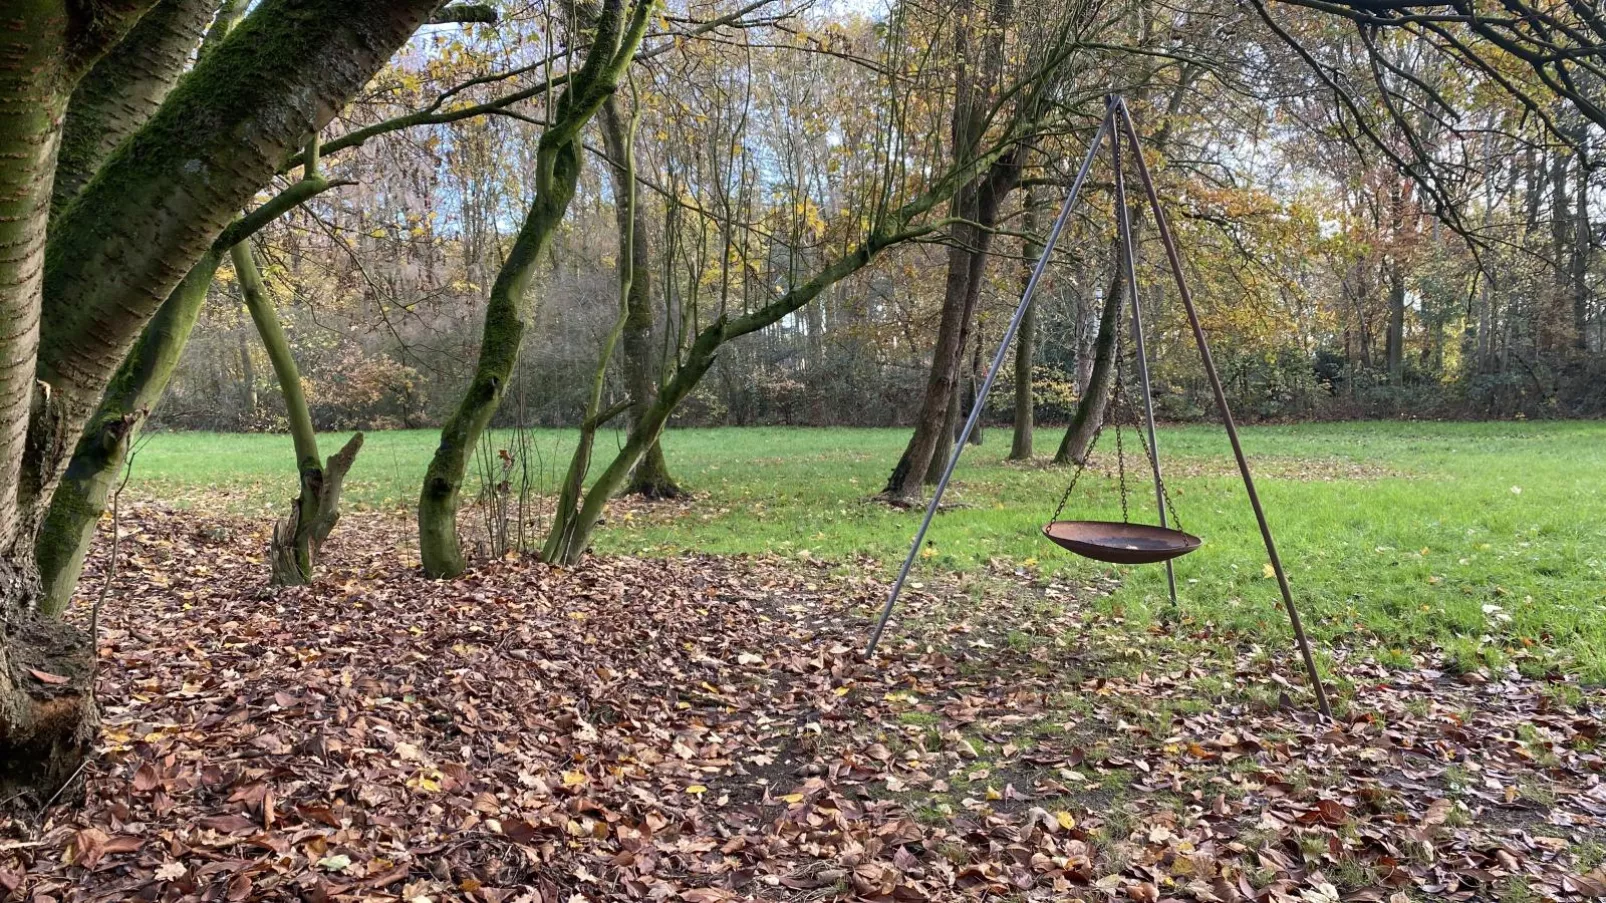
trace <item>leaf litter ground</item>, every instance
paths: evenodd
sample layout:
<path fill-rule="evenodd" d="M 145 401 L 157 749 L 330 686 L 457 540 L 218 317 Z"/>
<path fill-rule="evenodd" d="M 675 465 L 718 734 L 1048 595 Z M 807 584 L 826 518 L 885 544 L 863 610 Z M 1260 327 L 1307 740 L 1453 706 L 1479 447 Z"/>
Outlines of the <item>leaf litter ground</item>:
<path fill-rule="evenodd" d="M 1606 694 L 1559 679 L 1535 682 L 1511 673 L 1447 675 L 1424 653 L 1412 669 L 1383 669 L 1357 649 L 1331 658 L 1343 717 L 1326 726 L 1295 706 L 1307 696 L 1284 656 L 1197 624 L 1139 629 L 1084 604 L 1107 587 L 1044 584 L 1008 571 L 916 585 L 879 656 L 860 656 L 867 625 L 886 592 L 876 569 L 793 558 L 592 559 L 572 570 L 514 561 L 488 562 L 457 581 L 429 582 L 415 570 L 408 524 L 383 515 L 349 515 L 335 534 L 325 574 L 314 587 L 268 591 L 259 526 L 139 504 L 123 520 L 122 567 L 99 624 L 104 742 L 85 771 L 86 803 L 0 819 L 0 900 L 448 901 L 950 899 L 1283 901 L 1528 900 L 1606 897 L 1606 793 L 1598 744 Z M 99 548 L 85 585 L 92 596 L 106 561 Z"/>

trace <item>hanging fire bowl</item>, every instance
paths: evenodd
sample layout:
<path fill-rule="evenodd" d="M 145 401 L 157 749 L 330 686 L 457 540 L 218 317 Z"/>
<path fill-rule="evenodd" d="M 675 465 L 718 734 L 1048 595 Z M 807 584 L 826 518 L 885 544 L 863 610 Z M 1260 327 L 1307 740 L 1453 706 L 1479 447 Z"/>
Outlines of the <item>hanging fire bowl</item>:
<path fill-rule="evenodd" d="M 1149 525 L 1104 521 L 1055 521 L 1043 526 L 1043 533 L 1048 539 L 1075 554 L 1100 561 L 1122 564 L 1139 564 L 1163 562 L 1191 552 L 1201 545 L 1202 539 L 1185 532 Z"/>

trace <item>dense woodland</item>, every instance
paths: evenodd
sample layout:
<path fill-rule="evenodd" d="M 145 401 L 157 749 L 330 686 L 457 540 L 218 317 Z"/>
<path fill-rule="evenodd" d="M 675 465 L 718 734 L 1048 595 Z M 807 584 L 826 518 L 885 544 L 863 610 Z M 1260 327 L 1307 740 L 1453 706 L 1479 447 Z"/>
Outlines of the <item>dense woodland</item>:
<path fill-rule="evenodd" d="M 0 648 L 0 795 L 62 785 L 95 737 L 92 649 L 80 627 L 60 620 L 130 448 L 153 415 L 165 426 L 289 430 L 301 490 L 273 535 L 275 582 L 311 581 L 361 435 L 325 459 L 318 430 L 435 427 L 442 438 L 418 486 L 417 533 L 424 574 L 452 578 L 468 566 L 459 520 L 492 425 L 577 426 L 579 446 L 554 482 L 551 520 L 529 551 L 560 565 L 581 560 L 611 498 L 678 492 L 658 440 L 667 424 L 837 423 L 914 425 L 902 460 L 886 462 L 888 498 L 910 499 L 937 470 L 1050 219 L 1113 94 L 1126 98 L 1179 239 L 1234 403 L 1249 416 L 1280 418 L 1374 414 L 1529 417 L 1599 414 L 1603 343 L 1598 160 L 1606 23 L 1589 3 L 1191 2 L 1089 0 L 855 4 L 594 2 L 465 4 L 423 0 L 45 0 L 0 12 L 0 461 L 0 530 L 5 642 Z M 1123 297 L 1107 160 L 1100 160 L 991 409 L 1018 459 L 1033 456 L 1031 423 L 1072 426 L 1034 450 L 1083 461 L 1121 359 Z M 1203 378 L 1141 211 L 1134 228 L 1162 417 L 1204 416 Z"/>
<path fill-rule="evenodd" d="M 1516 98 L 1434 41 L 1287 5 L 1079 3 L 1056 110 L 1016 154 L 979 249 L 979 294 L 960 369 L 968 386 L 991 353 L 1020 289 L 1021 273 L 1101 115 L 1107 90 L 1127 96 L 1150 143 L 1237 410 L 1247 418 L 1592 416 L 1603 412 L 1601 336 L 1597 137 L 1565 97 Z M 955 77 L 1019 78 L 1032 23 L 1006 9 L 964 27 L 937 11 L 772 4 L 751 8 L 697 7 L 698 22 L 730 14 L 728 25 L 649 47 L 608 110 L 584 131 L 585 158 L 567 218 L 532 276 L 530 324 L 498 424 L 574 425 L 582 421 L 598 353 L 616 317 L 619 187 L 609 129 L 634 129 L 638 292 L 651 317 L 609 367 L 603 404 L 629 396 L 634 355 L 659 382 L 704 324 L 724 313 L 753 311 L 802 283 L 862 236 L 889 189 L 953 161 Z M 327 176 L 355 183 L 317 196 L 264 229 L 255 239 L 267 289 L 285 324 L 319 429 L 436 427 L 450 414 L 475 363 L 486 296 L 534 189 L 530 170 L 562 23 L 525 10 L 481 26 L 428 29 L 340 114 L 327 139 L 419 120 L 328 156 Z M 919 415 L 944 304 L 952 236 L 939 233 L 893 247 L 807 304 L 728 348 L 672 417 L 675 424 L 911 425 Z M 1031 381 L 1038 421 L 1063 425 L 1085 392 L 1114 255 L 1107 163 L 1101 159 L 1095 185 L 1058 251 L 1038 312 Z M 235 278 L 224 266 L 156 419 L 167 426 L 227 430 L 282 429 L 286 407 Z M 1149 233 L 1138 256 L 1152 313 L 1160 416 L 1188 420 L 1210 412 L 1208 393 Z M 1006 427 L 1015 419 L 1012 367 L 990 401 L 990 423 Z M 965 27 L 979 74 L 956 74 L 952 55 Z M 662 30 L 698 31 L 671 16 Z"/>

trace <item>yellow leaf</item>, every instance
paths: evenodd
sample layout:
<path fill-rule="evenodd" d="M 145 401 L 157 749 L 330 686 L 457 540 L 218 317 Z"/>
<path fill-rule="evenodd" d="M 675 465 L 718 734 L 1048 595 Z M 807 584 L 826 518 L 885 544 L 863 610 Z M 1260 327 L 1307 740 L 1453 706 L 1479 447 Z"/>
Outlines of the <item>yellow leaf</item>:
<path fill-rule="evenodd" d="M 783 798 L 787 803 L 794 804 L 802 802 L 804 798 L 804 794 L 800 793 L 794 793 L 783 796 Z"/>
<path fill-rule="evenodd" d="M 1076 821 L 1070 813 L 1062 810 L 1055 813 L 1056 820 L 1061 827 L 1067 830 L 1073 829 L 1076 825 Z"/>
<path fill-rule="evenodd" d="M 706 793 L 708 789 L 706 786 L 698 784 L 693 784 L 685 787 L 685 792 L 695 795 L 700 795 Z"/>
<path fill-rule="evenodd" d="M 574 787 L 582 785 L 586 783 L 588 779 L 584 773 L 570 770 L 563 773 L 562 778 L 563 785 L 567 787 Z"/>
<path fill-rule="evenodd" d="M 1275 575 L 1275 570 L 1271 564 L 1268 563 L 1263 566 L 1263 575 L 1265 579 L 1272 579 Z"/>
<path fill-rule="evenodd" d="M 850 690 L 850 688 L 846 686 L 835 688 L 834 692 L 837 697 L 845 696 Z"/>

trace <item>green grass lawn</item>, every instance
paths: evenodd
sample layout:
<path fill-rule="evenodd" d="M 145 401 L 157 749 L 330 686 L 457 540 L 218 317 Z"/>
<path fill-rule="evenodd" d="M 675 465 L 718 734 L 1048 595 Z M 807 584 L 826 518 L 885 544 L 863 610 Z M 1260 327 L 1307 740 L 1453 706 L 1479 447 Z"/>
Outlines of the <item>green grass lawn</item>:
<path fill-rule="evenodd" d="M 1296 594 L 1313 634 L 1321 638 L 1373 644 L 1386 659 L 1427 644 L 1441 645 L 1455 662 L 1499 664 L 1511 656 L 1528 672 L 1557 666 L 1594 681 L 1606 680 L 1606 518 L 1600 486 L 1606 469 L 1606 423 L 1461 424 L 1373 422 L 1247 428 L 1243 440 Z M 898 565 L 921 515 L 872 502 L 908 434 L 902 430 L 754 428 L 674 431 L 664 442 L 675 475 L 700 498 L 679 518 L 615 517 L 597 538 L 600 552 L 655 554 L 685 551 L 810 555 L 854 566 L 867 555 L 886 573 Z M 1162 428 L 1160 442 L 1172 496 L 1185 528 L 1205 539 L 1202 550 L 1177 561 L 1183 615 L 1197 622 L 1248 632 L 1271 646 L 1288 642 L 1276 588 L 1223 432 L 1215 426 Z M 938 517 L 921 567 L 965 570 L 1001 565 L 1077 577 L 1111 572 L 1110 566 L 1072 557 L 1039 536 L 1069 477 L 1064 468 L 1004 464 L 1008 433 L 996 430 L 961 463 L 948 499 L 964 505 Z M 134 465 L 133 495 L 268 515 L 279 511 L 294 491 L 291 449 L 286 436 L 159 433 L 143 444 Z M 410 505 L 437 433 L 412 431 L 371 434 L 347 484 L 348 504 L 396 510 Z M 1167 609 L 1163 566 L 1121 568 L 1122 589 L 1096 603 L 1142 623 Z M 1115 478 L 1095 471 L 1083 479 L 1065 517 L 1119 519 L 1120 508 Z M 566 463 L 569 433 L 551 430 L 536 434 L 547 486 Z M 1139 471 L 1132 485 L 1133 520 L 1153 519 L 1152 490 Z M 1113 437 L 1105 437 L 1104 463 L 1113 468 Z M 1058 433 L 1044 429 L 1039 446 L 1052 449 Z M 603 462 L 618 438 L 601 438 Z"/>

